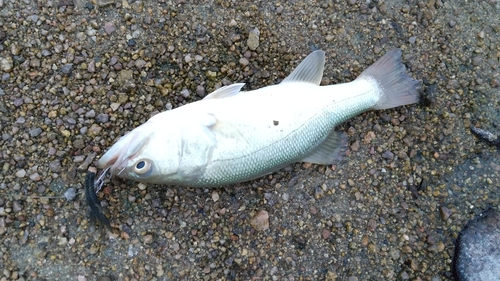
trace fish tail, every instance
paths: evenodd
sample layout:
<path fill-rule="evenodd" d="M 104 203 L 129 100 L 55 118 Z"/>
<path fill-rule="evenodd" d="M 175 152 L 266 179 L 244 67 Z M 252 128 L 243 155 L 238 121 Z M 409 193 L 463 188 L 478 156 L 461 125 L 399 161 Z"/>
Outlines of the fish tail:
<path fill-rule="evenodd" d="M 419 102 L 419 95 L 421 87 L 419 81 L 413 79 L 406 73 L 406 69 L 401 60 L 401 50 L 398 48 L 390 51 L 368 68 L 357 78 L 360 79 L 374 79 L 377 83 L 382 92 L 380 99 L 372 109 L 386 109 L 414 103 Z"/>

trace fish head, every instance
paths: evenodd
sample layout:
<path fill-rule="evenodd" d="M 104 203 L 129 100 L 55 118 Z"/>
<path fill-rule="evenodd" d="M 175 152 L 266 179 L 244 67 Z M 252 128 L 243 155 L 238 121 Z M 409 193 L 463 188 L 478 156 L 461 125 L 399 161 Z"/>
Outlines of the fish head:
<path fill-rule="evenodd" d="M 176 174 L 179 168 L 180 154 L 178 134 L 173 131 L 176 127 L 158 123 L 151 119 L 149 121 L 136 128 L 122 137 L 99 159 L 98 164 L 100 168 L 105 169 L 109 167 L 111 175 L 115 175 L 122 178 L 151 183 L 161 183 L 165 178 Z"/>

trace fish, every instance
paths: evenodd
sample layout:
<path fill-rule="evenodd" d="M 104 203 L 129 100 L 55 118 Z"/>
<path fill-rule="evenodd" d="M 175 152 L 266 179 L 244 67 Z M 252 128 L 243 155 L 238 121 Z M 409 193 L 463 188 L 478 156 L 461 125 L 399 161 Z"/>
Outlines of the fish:
<path fill-rule="evenodd" d="M 202 99 L 155 115 L 147 121 L 121 137 L 98 161 L 99 168 L 109 168 L 110 175 L 146 183 L 193 187 L 216 187 L 249 181 L 269 174 L 296 162 L 307 162 L 323 165 L 332 164 L 338 158 L 340 149 L 345 143 L 344 133 L 335 131 L 335 127 L 353 117 L 369 110 L 382 110 L 419 102 L 420 82 L 409 76 L 401 59 L 401 49 L 392 49 L 365 70 L 353 81 L 340 84 L 320 86 L 323 75 L 325 60 L 325 51 L 317 50 L 308 55 L 281 83 L 249 91 L 242 91 L 243 83 L 237 83 L 219 88 Z"/>
<path fill-rule="evenodd" d="M 106 227 L 109 231 L 113 231 L 112 230 L 110 223 L 108 219 L 102 212 L 102 208 L 101 206 L 95 190 L 95 179 L 96 173 L 88 171 L 85 178 L 85 195 L 87 203 L 89 207 L 89 211 L 88 216 L 90 220 L 90 224 L 93 225 L 97 222 Z"/>

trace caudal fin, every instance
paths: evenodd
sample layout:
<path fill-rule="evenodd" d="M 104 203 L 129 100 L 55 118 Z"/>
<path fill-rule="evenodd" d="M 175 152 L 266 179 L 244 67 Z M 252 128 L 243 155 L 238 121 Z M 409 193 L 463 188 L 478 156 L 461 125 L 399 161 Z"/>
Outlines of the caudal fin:
<path fill-rule="evenodd" d="M 385 109 L 415 103 L 419 101 L 420 82 L 412 78 L 406 74 L 406 70 L 401 60 L 401 50 L 398 48 L 388 52 L 381 58 L 363 72 L 357 79 L 375 79 L 383 93 L 379 101 L 373 108 L 376 109 Z"/>

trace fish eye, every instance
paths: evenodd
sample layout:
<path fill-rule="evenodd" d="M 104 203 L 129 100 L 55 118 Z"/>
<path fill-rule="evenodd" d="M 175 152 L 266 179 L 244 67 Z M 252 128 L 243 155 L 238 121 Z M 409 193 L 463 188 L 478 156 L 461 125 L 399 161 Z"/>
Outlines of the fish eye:
<path fill-rule="evenodd" d="M 151 170 L 151 165 L 150 161 L 144 159 L 137 161 L 134 167 L 134 171 L 138 174 L 142 175 L 146 173 Z"/>

